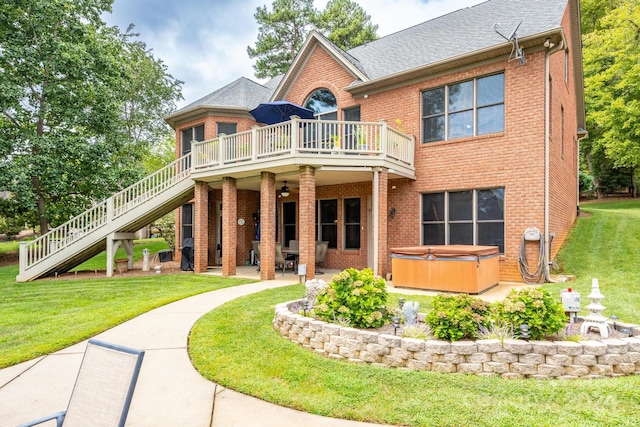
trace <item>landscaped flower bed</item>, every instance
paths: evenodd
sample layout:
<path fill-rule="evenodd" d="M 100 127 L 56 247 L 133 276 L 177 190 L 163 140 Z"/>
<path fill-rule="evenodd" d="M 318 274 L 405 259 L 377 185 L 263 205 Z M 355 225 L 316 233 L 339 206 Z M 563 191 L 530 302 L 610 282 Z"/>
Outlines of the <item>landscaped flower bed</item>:
<path fill-rule="evenodd" d="M 324 356 L 356 363 L 441 372 L 455 372 L 482 375 L 499 375 L 505 378 L 598 378 L 640 374 L 640 338 L 635 337 L 582 341 L 507 340 L 501 341 L 496 339 L 464 341 L 423 340 L 340 326 L 298 314 L 301 300 L 276 305 L 273 327 L 282 336 Z"/>

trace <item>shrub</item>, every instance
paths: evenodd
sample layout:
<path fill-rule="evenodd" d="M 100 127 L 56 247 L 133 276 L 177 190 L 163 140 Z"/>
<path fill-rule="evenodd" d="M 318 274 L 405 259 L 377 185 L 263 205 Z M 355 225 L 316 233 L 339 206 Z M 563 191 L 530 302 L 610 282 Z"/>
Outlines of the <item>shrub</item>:
<path fill-rule="evenodd" d="M 525 324 L 529 325 L 529 332 L 532 340 L 542 339 L 546 336 L 557 332 L 566 325 L 566 317 L 561 303 L 554 300 L 551 295 L 546 289 L 540 288 L 530 288 L 518 290 L 512 289 L 502 302 L 496 302 L 493 307 L 497 320 L 501 320 L 507 322 L 513 326 L 514 330 L 518 331 L 520 325 Z"/>
<path fill-rule="evenodd" d="M 563 332 L 562 330 L 552 337 L 562 341 L 578 342 L 589 339 L 584 335 L 579 331 L 576 332 L 571 330 L 571 329 L 568 325 Z"/>
<path fill-rule="evenodd" d="M 479 339 L 493 339 L 500 340 L 503 344 L 505 340 L 512 339 L 516 339 L 517 337 L 513 330 L 513 326 L 502 321 L 497 322 L 491 322 L 489 326 L 480 325 L 479 330 L 476 336 Z"/>
<path fill-rule="evenodd" d="M 376 328 L 388 323 L 390 316 L 385 307 L 387 296 L 386 285 L 384 279 L 374 275 L 371 269 L 358 270 L 350 267 L 335 276 L 329 286 L 318 293 L 314 314 L 318 317 L 329 322 L 336 323 L 339 318 L 343 323 L 347 323 L 353 327 L 368 328 Z"/>
<path fill-rule="evenodd" d="M 488 325 L 487 315 L 489 314 L 489 303 L 465 294 L 461 294 L 454 296 L 442 295 L 434 298 L 433 304 L 433 308 L 428 314 L 426 318 L 426 322 L 430 327 L 435 338 L 440 339 L 455 341 L 465 338 L 474 338 L 479 330 L 479 325 Z"/>
<path fill-rule="evenodd" d="M 427 324 L 421 323 L 416 323 L 412 326 L 405 326 L 403 327 L 401 336 L 404 338 L 410 338 L 426 340 L 432 338 L 433 336 L 431 332 L 430 328 Z"/>

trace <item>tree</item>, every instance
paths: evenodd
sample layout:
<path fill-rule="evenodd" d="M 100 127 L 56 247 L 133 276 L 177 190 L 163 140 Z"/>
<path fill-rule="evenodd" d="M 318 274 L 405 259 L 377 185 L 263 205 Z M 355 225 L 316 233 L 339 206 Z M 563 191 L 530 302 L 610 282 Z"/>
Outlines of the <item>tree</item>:
<path fill-rule="evenodd" d="M 174 108 L 174 101 L 180 98 L 180 82 L 168 75 L 163 64 L 154 58 L 142 43 L 133 40 L 135 35 L 128 33 L 122 34 L 117 27 L 108 27 L 100 18 L 101 12 L 110 11 L 112 0 L 9 0 L 0 4 L 0 153 L 0 188 L 11 192 L 11 210 L 39 224 L 42 233 L 46 233 L 50 225 L 58 225 L 116 191 L 129 185 L 141 176 L 142 170 L 136 164 L 160 131 L 156 117 Z"/>
<path fill-rule="evenodd" d="M 311 29 L 316 13 L 312 0 L 275 0 L 272 4 L 273 11 L 269 12 L 266 6 L 258 7 L 254 16 L 259 24 L 259 33 L 255 48 L 248 46 L 247 51 L 250 58 L 257 58 L 254 68 L 256 72 L 256 77 L 260 78 L 277 76 L 286 72 L 302 45 L 306 36 Z"/>
<path fill-rule="evenodd" d="M 371 23 L 370 17 L 361 6 L 350 0 L 330 0 L 327 5 L 324 11 L 317 16 L 316 21 L 316 25 L 323 33 L 327 34 L 328 39 L 343 50 L 348 50 L 355 47 L 376 39 L 378 26 Z"/>
<path fill-rule="evenodd" d="M 582 146 L 582 156 L 589 166 L 589 172 L 593 177 L 600 197 L 603 193 L 603 188 L 618 186 L 622 176 L 634 175 L 640 165 L 640 5 L 631 0 L 605 1 L 597 2 L 593 0 L 585 2 L 589 10 L 594 11 L 588 15 L 590 32 L 583 36 L 584 48 L 585 97 L 587 112 L 587 122 L 590 133 L 590 141 Z M 635 194 L 634 178 L 629 181 Z"/>
<path fill-rule="evenodd" d="M 166 166 L 176 160 L 176 146 L 175 133 L 171 133 L 160 140 L 160 142 L 151 146 L 147 153 L 144 154 L 142 159 L 141 164 L 146 174 L 151 174 Z"/>
<path fill-rule="evenodd" d="M 340 48 L 347 50 L 377 38 L 376 32 L 378 27 L 370 22 L 370 16 L 356 3 L 350 0 L 330 0 L 323 12 L 319 12 L 313 8 L 313 0 L 275 0 L 272 4 L 272 11 L 268 11 L 266 6 L 258 7 L 254 16 L 259 24 L 259 35 L 254 47 L 248 46 L 247 51 L 250 58 L 257 58 L 254 67 L 257 78 L 272 77 L 283 74 L 288 70 L 309 32 L 314 29 L 319 31 Z"/>

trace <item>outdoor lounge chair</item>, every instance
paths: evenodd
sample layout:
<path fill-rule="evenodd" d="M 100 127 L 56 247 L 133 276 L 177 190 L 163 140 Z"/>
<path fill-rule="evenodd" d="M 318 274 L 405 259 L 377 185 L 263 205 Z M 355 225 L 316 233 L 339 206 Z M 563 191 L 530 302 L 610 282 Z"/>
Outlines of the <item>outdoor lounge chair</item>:
<path fill-rule="evenodd" d="M 99 427 L 105 427 L 124 426 L 145 351 L 137 350 L 95 340 L 89 340 L 71 396 L 66 410 L 23 424 L 17 427 L 32 426 L 56 419 L 58 427 L 86 426 Z"/>

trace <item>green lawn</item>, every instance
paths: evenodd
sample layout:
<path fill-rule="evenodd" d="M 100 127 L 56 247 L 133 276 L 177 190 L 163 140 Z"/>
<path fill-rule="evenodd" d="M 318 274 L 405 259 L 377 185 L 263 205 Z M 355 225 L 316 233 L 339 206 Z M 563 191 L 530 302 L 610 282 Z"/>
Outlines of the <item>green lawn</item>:
<path fill-rule="evenodd" d="M 271 328 L 275 304 L 304 296 L 304 286 L 296 285 L 262 292 L 232 301 L 206 315 L 195 325 L 189 340 L 189 352 L 195 366 L 206 377 L 223 385 L 268 401 L 318 414 L 350 419 L 409 426 L 530 426 L 636 426 L 640 417 L 640 376 L 595 380 L 505 380 L 494 377 L 409 371 L 351 364 L 327 359 L 279 337 Z M 80 280 L 41 280 L 29 283 L 16 284 L 17 265 L 0 269 L 0 367 L 54 351 L 88 337 L 150 309 L 190 295 L 248 281 L 185 274 L 124 278 Z M 578 275 L 576 282 L 544 285 L 557 295 L 559 290 L 570 286 L 582 293 L 582 306 L 587 306 L 592 277 L 597 277 L 604 295 L 605 315 L 617 314 L 623 321 L 640 323 L 640 285 L 637 278 L 640 230 L 640 201 L 584 205 L 581 210 L 592 215 L 580 218 L 558 259 L 565 273 Z M 105 260 L 97 258 L 87 263 L 83 268 L 103 269 Z M 423 309 L 430 306 L 430 298 L 419 298 Z M 392 295 L 389 303 L 394 305 L 398 295 Z M 144 247 L 137 245 L 136 254 Z"/>
<path fill-rule="evenodd" d="M 206 315 L 195 325 L 189 340 L 193 364 L 205 377 L 222 385 L 268 401 L 313 413 L 334 417 L 389 424 L 415 426 L 636 426 L 640 417 L 640 376 L 594 380 L 505 380 L 497 377 L 421 372 L 358 365 L 327 359 L 281 338 L 271 328 L 275 304 L 301 298 L 305 291 L 301 285 L 271 290 L 232 301 Z M 617 314 L 623 321 L 640 323 L 640 284 L 637 279 L 640 237 L 640 201 L 586 205 L 581 210 L 592 215 L 580 218 L 559 258 L 564 273 L 579 276 L 575 282 L 543 285 L 557 295 L 569 285 L 582 293 L 582 308 L 587 306 L 592 277 L 597 277 L 604 295 L 605 315 Z M 421 308 L 430 307 L 430 298 L 421 300 Z M 397 294 L 388 299 L 390 304 L 397 300 Z"/>
<path fill-rule="evenodd" d="M 8 366 L 61 349 L 99 333 L 149 310 L 186 297 L 213 290 L 251 282 L 246 279 L 225 279 L 218 277 L 189 274 L 166 274 L 135 277 L 121 277 L 105 278 L 103 272 L 93 279 L 49 279 L 17 284 L 15 280 L 19 266 L 0 267 L 0 343 L 0 368 Z M 152 253 L 167 246 L 163 241 L 144 241 L 134 246 L 136 259 L 140 257 L 144 248 L 153 248 Z M 85 270 L 104 269 L 106 260 L 104 252 L 78 268 Z"/>
<path fill-rule="evenodd" d="M 586 204 L 581 206 L 581 210 L 588 215 L 580 217 L 569 238 L 557 258 L 563 273 L 576 274 L 577 280 L 568 283 L 544 285 L 556 294 L 569 286 L 581 293 L 583 314 L 587 313 L 585 308 L 589 303 L 588 296 L 591 290 L 592 278 L 598 278 L 600 289 L 604 297 L 602 303 L 606 308 L 603 314 L 608 317 L 616 315 L 623 321 L 640 324 L 640 241 L 640 200 L 618 202 Z"/>
<path fill-rule="evenodd" d="M 354 364 L 328 359 L 280 337 L 271 327 L 275 304 L 301 298 L 305 291 L 301 284 L 288 287 L 265 291 L 232 301 L 207 314 L 193 328 L 189 341 L 190 355 L 194 364 L 204 377 L 224 386 L 281 405 L 325 416 L 396 425 L 427 426 L 637 426 L 640 418 L 640 376 L 595 380 L 507 380 L 496 377 L 412 371 Z"/>

